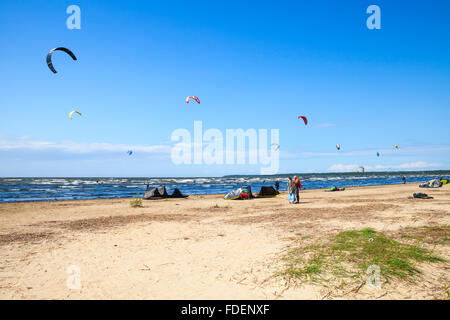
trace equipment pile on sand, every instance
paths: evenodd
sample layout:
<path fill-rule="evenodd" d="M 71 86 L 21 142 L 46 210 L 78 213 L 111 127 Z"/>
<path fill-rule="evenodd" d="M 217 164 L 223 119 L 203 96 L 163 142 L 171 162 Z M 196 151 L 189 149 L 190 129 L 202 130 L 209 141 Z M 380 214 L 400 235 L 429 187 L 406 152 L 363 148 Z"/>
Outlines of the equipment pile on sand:
<path fill-rule="evenodd" d="M 243 186 L 245 187 L 238 188 L 230 192 L 224 196 L 225 201 L 226 200 L 242 200 L 246 199 L 259 198 L 276 197 L 280 194 L 274 187 L 270 186 L 262 186 L 259 192 L 256 196 L 253 195 L 251 191 L 251 186 Z"/>
<path fill-rule="evenodd" d="M 425 183 L 419 185 L 420 188 L 438 188 L 442 186 L 443 185 L 442 181 L 438 180 L 439 179 L 435 179 L 430 181 L 429 181 Z"/>
<path fill-rule="evenodd" d="M 171 195 L 168 194 L 165 186 L 161 186 L 161 187 L 154 188 L 149 191 L 145 193 L 142 199 L 147 200 L 154 200 L 168 198 L 187 198 L 188 196 L 189 195 L 184 195 L 176 188 Z"/>

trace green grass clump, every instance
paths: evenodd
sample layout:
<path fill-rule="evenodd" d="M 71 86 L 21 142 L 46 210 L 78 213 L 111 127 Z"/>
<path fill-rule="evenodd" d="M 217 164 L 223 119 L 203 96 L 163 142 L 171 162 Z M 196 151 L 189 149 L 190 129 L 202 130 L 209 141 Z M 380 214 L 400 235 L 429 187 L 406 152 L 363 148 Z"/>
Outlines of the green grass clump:
<path fill-rule="evenodd" d="M 400 234 L 401 238 L 406 239 L 410 239 L 419 242 L 435 245 L 450 245 L 450 225 L 445 225 L 441 226 L 434 226 L 410 227 L 401 230 Z"/>
<path fill-rule="evenodd" d="M 132 199 L 134 200 L 130 201 L 130 206 L 134 208 L 138 207 L 142 207 L 142 199 L 140 198 L 135 198 L 137 199 Z"/>
<path fill-rule="evenodd" d="M 445 300 L 450 300 L 450 290 L 449 286 L 446 286 L 445 289 Z"/>
<path fill-rule="evenodd" d="M 370 228 L 360 230 L 343 231 L 326 241 L 290 251 L 285 258 L 286 268 L 282 273 L 286 276 L 294 278 L 307 278 L 314 281 L 321 280 L 329 280 L 333 278 L 352 278 L 360 279 L 367 276 L 366 271 L 369 266 L 376 265 L 381 269 L 381 276 L 405 279 L 421 273 L 416 264 L 420 262 L 446 262 L 443 258 L 437 256 L 431 251 L 416 244 L 413 245 L 402 243 Z"/>

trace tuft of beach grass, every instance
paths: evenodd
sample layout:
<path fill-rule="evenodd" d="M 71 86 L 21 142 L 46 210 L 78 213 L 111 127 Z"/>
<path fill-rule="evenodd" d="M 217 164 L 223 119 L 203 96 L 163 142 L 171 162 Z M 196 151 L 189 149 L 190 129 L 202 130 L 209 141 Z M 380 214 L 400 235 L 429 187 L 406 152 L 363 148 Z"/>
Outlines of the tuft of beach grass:
<path fill-rule="evenodd" d="M 412 244 L 404 243 L 370 228 L 366 229 L 343 231 L 322 241 L 302 247 L 298 247 L 289 251 L 283 259 L 285 267 L 280 274 L 290 279 L 300 279 L 323 283 L 337 280 L 341 282 L 345 279 L 360 280 L 366 277 L 370 266 L 376 266 L 380 271 L 380 276 L 386 279 L 393 278 L 407 280 L 422 273 L 417 263 L 426 262 L 432 263 L 447 262 L 444 258 L 438 256 L 431 250 L 423 247 L 421 241 L 417 241 Z M 431 235 L 439 235 L 441 240 L 448 239 L 450 230 L 447 226 L 437 228 L 422 228 L 415 230 L 411 228 L 404 232 L 408 237 L 421 240 L 430 239 Z"/>
<path fill-rule="evenodd" d="M 138 207 L 142 207 L 142 199 L 140 198 L 135 198 L 137 199 L 132 199 L 134 200 L 130 201 L 130 206 L 134 208 Z"/>

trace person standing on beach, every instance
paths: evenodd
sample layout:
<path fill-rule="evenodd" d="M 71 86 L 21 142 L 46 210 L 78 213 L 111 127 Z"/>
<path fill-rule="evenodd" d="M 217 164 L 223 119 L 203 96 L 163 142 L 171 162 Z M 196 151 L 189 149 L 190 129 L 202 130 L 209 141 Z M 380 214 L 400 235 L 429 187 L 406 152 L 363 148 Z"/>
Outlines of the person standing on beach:
<path fill-rule="evenodd" d="M 288 180 L 288 195 L 289 203 L 293 203 L 295 202 L 295 198 L 294 189 L 295 185 L 292 179 L 292 177 L 289 177 Z"/>
<path fill-rule="evenodd" d="M 402 178 L 403 184 L 406 184 L 406 179 L 404 175 Z"/>
<path fill-rule="evenodd" d="M 302 185 L 298 177 L 299 176 L 295 176 L 294 180 L 295 188 L 294 187 L 296 198 L 296 203 L 299 203 L 299 190 L 301 189 Z"/>
<path fill-rule="evenodd" d="M 275 182 L 275 187 L 278 192 L 279 190 L 279 181 L 277 178 Z"/>

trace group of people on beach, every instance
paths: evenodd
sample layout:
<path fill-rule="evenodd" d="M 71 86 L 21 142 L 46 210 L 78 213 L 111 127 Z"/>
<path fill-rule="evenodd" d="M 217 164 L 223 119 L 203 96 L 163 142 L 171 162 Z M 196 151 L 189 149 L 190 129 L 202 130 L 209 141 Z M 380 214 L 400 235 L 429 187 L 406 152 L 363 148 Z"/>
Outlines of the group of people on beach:
<path fill-rule="evenodd" d="M 299 196 L 300 189 L 303 187 L 298 176 L 295 176 L 293 180 L 292 177 L 288 177 L 288 185 L 287 183 L 288 189 L 288 195 L 289 203 L 294 204 L 298 204 L 300 199 Z M 275 188 L 278 192 L 280 184 L 278 178 L 275 182 Z"/>
<path fill-rule="evenodd" d="M 293 180 L 292 177 L 288 177 L 288 195 L 289 203 L 294 204 L 292 203 L 298 204 L 300 199 L 299 198 L 299 192 L 300 190 L 303 186 L 300 181 L 298 177 L 299 176 L 295 176 Z"/>

